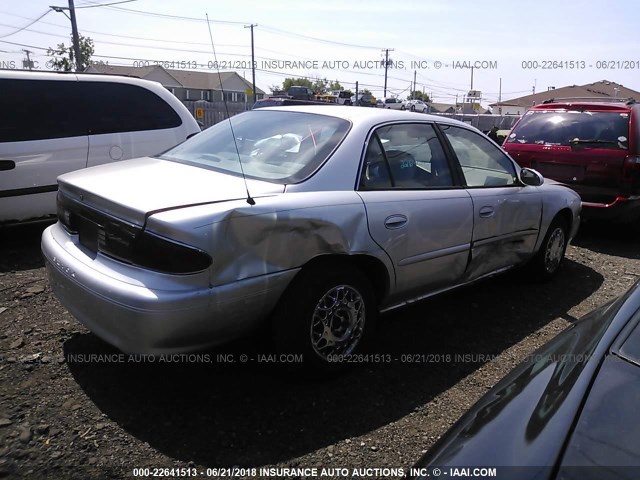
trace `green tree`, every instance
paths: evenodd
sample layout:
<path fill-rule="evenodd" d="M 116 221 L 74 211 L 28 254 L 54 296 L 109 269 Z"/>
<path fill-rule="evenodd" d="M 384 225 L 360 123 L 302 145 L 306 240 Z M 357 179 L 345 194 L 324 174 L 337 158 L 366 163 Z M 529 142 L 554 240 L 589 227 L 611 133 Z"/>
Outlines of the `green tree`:
<path fill-rule="evenodd" d="M 49 47 L 47 51 L 48 56 L 55 57 L 51 60 L 51 64 L 54 70 L 61 71 L 69 71 L 76 70 L 76 66 L 75 55 L 73 47 L 73 40 L 71 40 L 69 47 L 62 43 L 58 44 L 56 48 Z M 94 53 L 94 44 L 92 38 L 79 35 L 79 43 L 82 60 L 82 72 L 92 63 L 91 58 Z"/>
<path fill-rule="evenodd" d="M 319 78 L 321 77 L 316 77 L 311 88 L 316 94 L 323 94 L 327 93 L 328 81 L 325 77 L 325 79 Z"/>
<path fill-rule="evenodd" d="M 420 91 L 413 91 L 407 96 L 407 100 L 410 100 L 415 99 L 424 101 L 425 103 L 430 102 L 429 96 L 427 94 Z"/>
<path fill-rule="evenodd" d="M 365 88 L 365 89 L 360 92 L 360 93 L 365 94 L 371 95 L 371 91 Z"/>
<path fill-rule="evenodd" d="M 343 90 L 343 88 L 341 84 L 340 84 L 338 80 L 336 80 L 329 83 L 328 88 L 330 90 Z"/>
<path fill-rule="evenodd" d="M 313 84 L 308 78 L 287 78 L 283 81 L 282 88 L 286 92 L 290 86 L 305 86 L 313 89 Z"/>

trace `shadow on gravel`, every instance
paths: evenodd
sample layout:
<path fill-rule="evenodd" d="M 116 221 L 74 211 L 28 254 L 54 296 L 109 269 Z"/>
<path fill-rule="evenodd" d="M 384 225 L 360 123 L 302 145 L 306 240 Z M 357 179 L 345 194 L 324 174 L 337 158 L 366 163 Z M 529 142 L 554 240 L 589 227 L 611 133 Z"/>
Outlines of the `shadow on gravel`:
<path fill-rule="evenodd" d="M 126 431 L 169 457 L 211 466 L 257 466 L 281 462 L 374 430 L 409 414 L 477 369 L 487 360 L 456 362 L 454 354 L 497 355 L 557 317 L 567 318 L 567 311 L 598 289 L 604 279 L 593 270 L 568 260 L 557 278 L 546 284 L 533 283 L 511 275 L 486 282 L 386 314 L 381 319 L 377 352 L 394 359 L 388 363 L 358 365 L 344 374 L 326 378 L 290 374 L 280 365 L 257 363 L 262 341 L 257 336 L 222 348 L 199 353 L 196 362 L 162 363 L 157 356 L 155 362 L 127 363 L 132 357 L 122 354 L 126 362 L 110 363 L 91 361 L 89 354 L 116 354 L 120 353 L 91 334 L 82 334 L 65 341 L 64 348 L 71 374 L 95 404 Z M 414 364 L 401 361 L 406 354 L 451 354 L 452 361 Z M 233 354 L 236 363 L 224 364 L 217 356 Z M 237 361 L 244 352 L 252 360 L 242 364 Z"/>
<path fill-rule="evenodd" d="M 0 258 L 0 272 L 19 271 L 34 269 L 43 267 L 44 263 L 41 251 L 40 244 L 42 233 L 45 228 L 53 223 L 53 221 L 22 225 L 18 225 L 6 227 L 0 227 Z"/>
<path fill-rule="evenodd" d="M 637 231 L 633 232 L 632 226 L 605 222 L 588 222 L 581 225 L 578 235 L 572 242 L 573 245 L 588 249 L 595 252 L 627 258 L 634 259 L 640 259 L 640 235 Z"/>

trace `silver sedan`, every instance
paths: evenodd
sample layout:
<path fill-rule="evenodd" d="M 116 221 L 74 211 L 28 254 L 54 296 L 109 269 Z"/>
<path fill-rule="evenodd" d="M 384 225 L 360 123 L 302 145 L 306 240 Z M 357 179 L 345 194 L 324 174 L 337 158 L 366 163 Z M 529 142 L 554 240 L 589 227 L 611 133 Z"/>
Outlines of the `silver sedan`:
<path fill-rule="evenodd" d="M 235 339 L 268 322 L 277 348 L 288 353 L 302 353 L 309 364 L 324 367 L 368 347 L 378 313 L 525 264 L 532 274 L 545 279 L 555 274 L 580 221 L 580 199 L 570 188 L 547 182 L 534 170 L 520 168 L 508 155 L 473 127 L 445 118 L 396 111 L 335 106 L 270 107 L 243 113 L 212 127 L 162 155 L 100 166 L 59 176 L 58 223 L 45 230 L 41 241 L 53 289 L 64 306 L 94 333 L 125 352 L 160 354 L 189 351 Z"/>

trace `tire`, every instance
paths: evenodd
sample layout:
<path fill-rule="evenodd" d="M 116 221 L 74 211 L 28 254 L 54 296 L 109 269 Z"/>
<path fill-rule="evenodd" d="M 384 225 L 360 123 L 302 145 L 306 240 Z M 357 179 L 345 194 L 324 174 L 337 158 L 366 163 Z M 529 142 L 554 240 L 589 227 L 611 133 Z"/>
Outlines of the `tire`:
<path fill-rule="evenodd" d="M 569 228 L 567 221 L 561 217 L 556 217 L 551 223 L 543 240 L 541 247 L 528 266 L 528 268 L 536 279 L 544 281 L 551 279 L 557 272 L 564 258 L 568 242 Z"/>
<path fill-rule="evenodd" d="M 304 367 L 327 372 L 339 370 L 347 365 L 342 359 L 359 352 L 365 351 L 374 334 L 378 311 L 374 292 L 370 282 L 363 273 L 356 269 L 343 266 L 323 265 L 323 267 L 310 268 L 299 273 L 280 300 L 272 318 L 273 341 L 277 352 L 289 354 L 302 354 Z"/>
<path fill-rule="evenodd" d="M 406 110 L 406 106 L 402 105 L 401 108 L 401 110 L 404 110 L 402 111 Z"/>

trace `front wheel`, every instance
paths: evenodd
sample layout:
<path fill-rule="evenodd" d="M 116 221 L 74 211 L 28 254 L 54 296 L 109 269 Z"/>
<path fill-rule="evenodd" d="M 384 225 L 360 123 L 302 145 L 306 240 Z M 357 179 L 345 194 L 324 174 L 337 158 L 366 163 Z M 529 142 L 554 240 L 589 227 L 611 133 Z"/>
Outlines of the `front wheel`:
<path fill-rule="evenodd" d="M 529 265 L 529 269 L 535 277 L 541 280 L 549 280 L 556 274 L 564 258 L 568 243 L 569 227 L 566 221 L 560 217 L 556 217 L 550 225 L 539 250 Z"/>
<path fill-rule="evenodd" d="M 321 370 L 335 370 L 344 365 L 344 360 L 365 349 L 372 336 L 377 316 L 377 309 L 374 292 L 369 281 L 359 270 L 344 267 L 330 268 L 313 268 L 300 272 L 281 299 L 273 317 L 273 333 L 275 346 L 282 353 L 303 354 L 304 365 Z"/>

